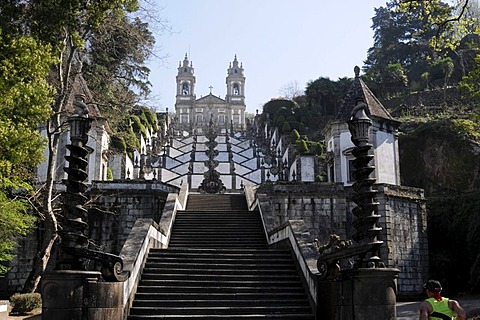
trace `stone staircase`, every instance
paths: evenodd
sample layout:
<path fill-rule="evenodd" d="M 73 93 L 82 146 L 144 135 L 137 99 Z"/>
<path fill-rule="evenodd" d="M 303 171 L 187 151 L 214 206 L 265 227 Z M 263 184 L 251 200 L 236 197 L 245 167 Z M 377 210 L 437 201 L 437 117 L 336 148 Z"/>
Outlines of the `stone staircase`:
<path fill-rule="evenodd" d="M 307 295 L 289 250 L 268 248 L 258 212 L 247 211 L 245 197 L 241 195 L 202 195 L 190 194 L 186 210 L 177 213 L 168 249 L 152 249 L 149 254 L 128 319 L 289 319 L 293 320 L 314 319 Z"/>

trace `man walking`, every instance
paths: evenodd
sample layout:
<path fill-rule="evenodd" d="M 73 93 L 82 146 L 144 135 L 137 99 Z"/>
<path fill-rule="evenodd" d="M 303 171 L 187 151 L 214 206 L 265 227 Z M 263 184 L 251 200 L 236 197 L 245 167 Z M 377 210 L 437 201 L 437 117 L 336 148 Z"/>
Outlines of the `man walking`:
<path fill-rule="evenodd" d="M 465 312 L 458 302 L 458 301 L 446 298 L 441 296 L 441 292 L 442 288 L 440 282 L 435 280 L 429 280 L 424 286 L 428 298 L 420 304 L 420 320 L 466 320 L 466 316 Z M 456 314 L 456 317 L 453 315 Z"/>

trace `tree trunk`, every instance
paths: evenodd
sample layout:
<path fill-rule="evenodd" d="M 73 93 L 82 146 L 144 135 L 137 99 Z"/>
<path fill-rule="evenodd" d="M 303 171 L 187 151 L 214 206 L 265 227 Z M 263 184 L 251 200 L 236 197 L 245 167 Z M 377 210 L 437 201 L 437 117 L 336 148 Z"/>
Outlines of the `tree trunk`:
<path fill-rule="evenodd" d="M 53 250 L 54 245 L 58 236 L 58 223 L 54 212 L 52 203 L 53 197 L 56 167 L 59 143 L 60 116 L 58 112 L 49 122 L 48 128 L 54 128 L 53 131 L 49 129 L 47 134 L 49 142 L 48 144 L 49 150 L 47 172 L 45 187 L 45 194 L 43 202 L 42 210 L 45 217 L 44 224 L 44 229 L 43 240 L 37 254 L 34 259 L 32 271 L 30 273 L 24 285 L 23 290 L 25 292 L 36 292 L 42 276 L 46 270 Z"/>

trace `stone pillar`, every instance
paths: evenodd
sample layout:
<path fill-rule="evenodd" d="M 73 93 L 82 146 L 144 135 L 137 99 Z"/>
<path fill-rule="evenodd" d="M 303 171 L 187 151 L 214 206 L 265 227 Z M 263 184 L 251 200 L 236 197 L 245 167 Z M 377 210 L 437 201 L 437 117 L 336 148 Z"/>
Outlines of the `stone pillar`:
<path fill-rule="evenodd" d="M 95 271 L 59 270 L 46 273 L 41 282 L 42 293 L 42 319 L 73 320 L 91 320 L 114 319 L 123 319 L 124 310 L 123 301 L 123 283 L 117 282 L 99 282 L 102 273 Z"/>

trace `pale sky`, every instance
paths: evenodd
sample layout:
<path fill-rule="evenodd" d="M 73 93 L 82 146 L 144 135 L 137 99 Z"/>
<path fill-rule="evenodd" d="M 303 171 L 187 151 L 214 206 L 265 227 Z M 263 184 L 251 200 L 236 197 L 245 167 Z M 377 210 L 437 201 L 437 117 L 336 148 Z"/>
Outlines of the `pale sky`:
<path fill-rule="evenodd" d="M 210 94 L 209 86 L 213 86 L 212 94 L 225 98 L 227 69 L 236 54 L 239 61 L 243 64 L 246 81 L 245 91 L 247 111 L 253 113 L 272 98 L 281 96 L 282 89 L 287 85 L 296 81 L 300 89 L 304 90 L 308 82 L 324 76 L 336 81 L 339 77 L 354 77 L 354 65 L 362 66 L 366 58 L 368 49 L 373 46 L 373 31 L 371 27 L 375 7 L 385 6 L 386 0 L 247 0 L 237 1 L 215 0 L 155 0 L 158 5 L 160 16 L 168 21 L 173 33 L 156 35 L 158 55 L 168 56 L 161 60 L 152 60 L 149 64 L 151 71 L 152 92 L 157 110 L 165 110 L 174 111 L 177 68 L 187 52 L 195 70 L 196 82 L 195 94 L 197 98 Z"/>

